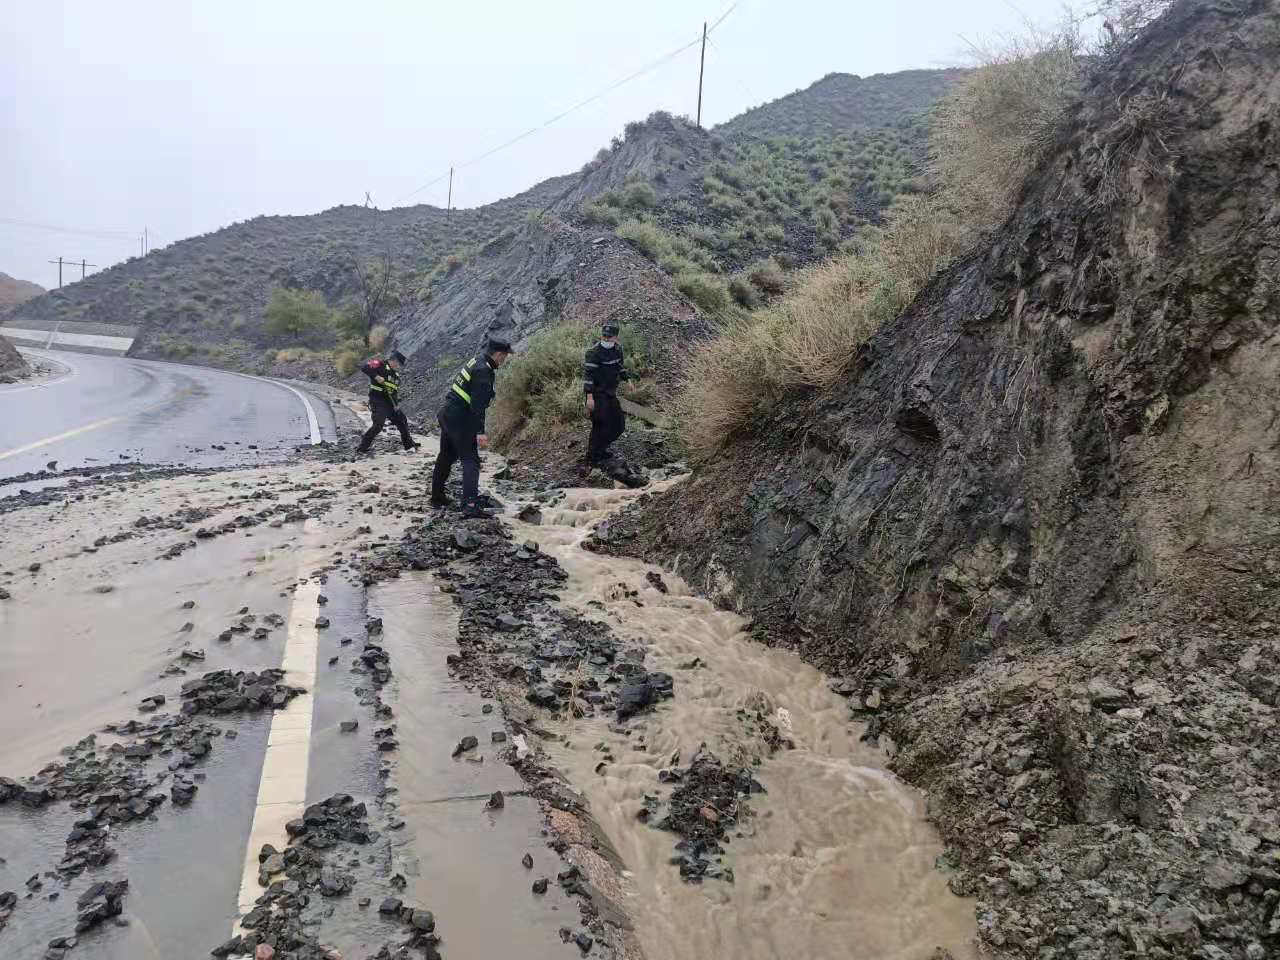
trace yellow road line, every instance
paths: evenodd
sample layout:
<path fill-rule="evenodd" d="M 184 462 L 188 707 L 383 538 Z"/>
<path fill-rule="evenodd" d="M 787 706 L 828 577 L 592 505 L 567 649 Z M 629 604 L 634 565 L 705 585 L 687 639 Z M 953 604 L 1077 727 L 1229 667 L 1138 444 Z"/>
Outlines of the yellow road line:
<path fill-rule="evenodd" d="M 0 453 L 0 460 L 17 455 L 91 431 L 117 422 L 127 418 L 123 414 L 101 420 L 37 441 Z"/>

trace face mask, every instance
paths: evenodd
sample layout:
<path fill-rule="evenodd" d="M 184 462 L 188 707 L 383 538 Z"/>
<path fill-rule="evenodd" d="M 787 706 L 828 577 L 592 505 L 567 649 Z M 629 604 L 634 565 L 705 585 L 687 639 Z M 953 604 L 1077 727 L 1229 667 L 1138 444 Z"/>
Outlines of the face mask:
<path fill-rule="evenodd" d="M 611 349 L 615 346 L 615 342 L 601 339 L 600 343 L 601 347 L 607 349 Z"/>

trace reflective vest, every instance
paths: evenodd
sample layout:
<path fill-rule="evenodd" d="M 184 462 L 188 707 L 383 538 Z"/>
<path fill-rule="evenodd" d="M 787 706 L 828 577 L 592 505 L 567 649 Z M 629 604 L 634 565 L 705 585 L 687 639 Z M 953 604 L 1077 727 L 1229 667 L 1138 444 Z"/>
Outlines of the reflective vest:
<path fill-rule="evenodd" d="M 468 389 L 472 376 L 471 371 L 477 362 L 477 358 L 473 358 L 467 362 L 454 379 L 451 388 L 452 392 L 466 402 L 469 407 L 472 403 L 472 398 Z"/>

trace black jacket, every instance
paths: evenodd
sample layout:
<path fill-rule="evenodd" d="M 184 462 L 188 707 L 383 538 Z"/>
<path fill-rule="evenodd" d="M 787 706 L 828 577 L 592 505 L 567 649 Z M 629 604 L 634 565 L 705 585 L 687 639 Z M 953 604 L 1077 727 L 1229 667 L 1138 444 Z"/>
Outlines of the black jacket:
<path fill-rule="evenodd" d="M 620 343 L 609 349 L 604 348 L 598 342 L 586 351 L 584 362 L 584 385 L 586 394 L 615 395 L 620 381 L 628 379 L 629 375 L 625 369 L 623 350 Z"/>
<path fill-rule="evenodd" d="M 480 354 L 468 361 L 454 378 L 447 393 L 442 413 L 446 420 L 463 430 L 477 434 L 484 434 L 487 407 L 495 395 L 494 384 L 495 366 L 486 354 Z"/>
<path fill-rule="evenodd" d="M 386 359 L 372 358 L 362 365 L 361 369 L 370 379 L 370 391 L 371 395 L 379 394 L 386 398 L 394 406 L 398 405 L 399 376 L 398 372 L 392 369 L 390 364 Z M 380 376 L 384 379 L 384 383 L 378 384 L 374 379 Z"/>

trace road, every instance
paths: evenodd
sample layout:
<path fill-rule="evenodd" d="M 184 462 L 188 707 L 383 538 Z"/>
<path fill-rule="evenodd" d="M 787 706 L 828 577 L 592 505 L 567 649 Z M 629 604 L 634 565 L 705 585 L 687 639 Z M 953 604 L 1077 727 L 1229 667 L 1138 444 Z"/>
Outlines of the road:
<path fill-rule="evenodd" d="M 275 458 L 299 445 L 334 437 L 334 422 L 326 406 L 295 387 L 233 373 L 185 365 L 105 356 L 27 351 L 66 367 L 64 373 L 39 383 L 0 386 L 0 479 L 40 471 L 51 461 L 57 461 L 59 469 L 131 461 L 202 466 Z"/>

